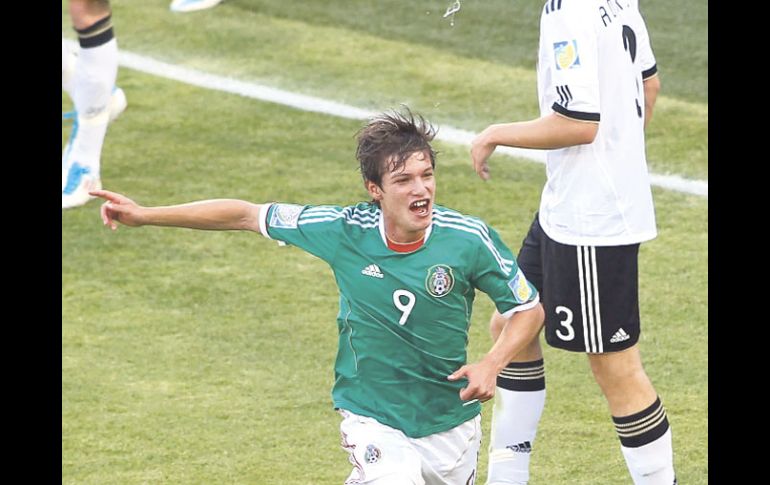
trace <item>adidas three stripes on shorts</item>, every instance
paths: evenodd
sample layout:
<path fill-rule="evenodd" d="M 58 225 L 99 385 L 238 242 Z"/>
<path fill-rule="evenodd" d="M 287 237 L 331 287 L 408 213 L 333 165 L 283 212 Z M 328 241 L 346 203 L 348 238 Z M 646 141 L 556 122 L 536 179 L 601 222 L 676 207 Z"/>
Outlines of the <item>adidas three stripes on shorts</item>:
<path fill-rule="evenodd" d="M 519 251 L 517 260 L 527 279 L 538 289 L 546 315 L 545 326 L 546 340 L 550 346 L 576 352 L 599 353 L 619 351 L 632 346 L 638 341 L 640 330 L 638 298 L 638 258 L 639 244 L 616 246 L 572 246 L 559 243 L 548 237 L 542 229 L 536 215 Z"/>

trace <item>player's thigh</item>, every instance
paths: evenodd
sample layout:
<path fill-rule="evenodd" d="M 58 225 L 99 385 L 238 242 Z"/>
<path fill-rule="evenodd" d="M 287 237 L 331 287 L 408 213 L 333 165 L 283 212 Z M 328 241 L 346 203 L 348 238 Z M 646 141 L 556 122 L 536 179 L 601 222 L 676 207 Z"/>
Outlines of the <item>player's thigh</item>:
<path fill-rule="evenodd" d="M 481 421 L 481 415 L 477 416 L 449 430 L 417 439 L 409 439 L 422 457 L 422 470 L 426 485 L 474 485 L 477 472 L 478 456 L 482 438 Z"/>
<path fill-rule="evenodd" d="M 640 330 L 638 298 L 638 254 L 639 244 L 620 246 L 574 246 L 561 244 L 545 236 L 543 240 L 544 249 L 543 266 L 543 304 L 546 314 L 545 330 L 547 343 L 555 347 L 578 352 L 599 353 L 620 351 L 629 348 L 638 341 Z"/>
<path fill-rule="evenodd" d="M 409 440 L 402 432 L 382 424 L 371 418 L 357 415 L 348 411 L 340 410 L 343 420 L 340 425 L 340 429 L 343 449 L 349 453 L 349 460 L 353 468 L 345 484 L 388 485 L 425 485 L 421 470 L 421 460 Z"/>
<path fill-rule="evenodd" d="M 652 391 L 652 385 L 643 367 L 638 345 L 635 345 L 622 351 L 599 354 L 588 354 L 589 363 L 594 377 L 605 395 L 609 396 L 613 394 L 627 395 L 639 389 L 648 388 Z"/>

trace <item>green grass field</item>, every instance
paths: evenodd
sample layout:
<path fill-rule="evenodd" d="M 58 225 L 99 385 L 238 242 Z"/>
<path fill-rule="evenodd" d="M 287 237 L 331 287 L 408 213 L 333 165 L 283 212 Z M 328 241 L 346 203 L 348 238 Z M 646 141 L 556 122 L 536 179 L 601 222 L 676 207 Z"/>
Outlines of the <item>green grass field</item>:
<path fill-rule="evenodd" d="M 346 454 L 339 446 L 338 415 L 332 410 L 330 395 L 336 339 L 337 292 L 329 269 L 320 260 L 252 234 L 153 228 L 108 230 L 100 223 L 97 202 L 62 213 L 62 484 L 341 484 L 349 471 Z M 453 27 L 441 15 L 451 1 L 399 2 L 228 1 L 209 12 L 170 14 L 167 0 L 112 2 L 119 48 L 209 72 L 337 100 L 367 109 L 386 109 L 404 101 L 436 122 L 476 131 L 491 123 L 537 115 L 534 68 L 540 0 L 464 2 Z M 102 157 L 102 179 L 106 189 L 123 192 L 143 204 L 166 204 L 214 197 L 347 204 L 366 198 L 356 167 L 354 134 L 362 122 L 315 114 L 195 87 L 121 68 L 118 81 L 129 99 L 129 108 L 109 129 Z M 655 188 L 659 238 L 642 246 L 640 266 L 643 359 L 670 415 L 679 483 L 708 484 L 708 199 Z M 649 132 L 648 149 L 652 171 L 708 179 L 707 3 L 688 0 L 674 4 L 643 2 L 661 72 L 663 93 Z M 548 396 L 532 460 L 532 484 L 631 484 L 604 399 L 591 377 L 586 357 L 545 348 Z M 471 170 L 467 148 L 438 142 L 438 202 L 487 220 L 516 251 L 534 213 L 545 176 L 543 165 L 494 155 L 492 180 L 485 184 Z M 490 346 L 486 323 L 492 307 L 487 297 L 476 300 L 468 358 L 477 360 Z M 488 444 L 492 402 L 484 404 L 484 450 Z M 64 1 L 61 35 L 73 38 Z M 486 478 L 486 453 L 481 453 L 478 484 Z M 62 94 L 62 111 L 72 109 L 68 97 Z M 71 124 L 62 123 L 63 144 Z"/>

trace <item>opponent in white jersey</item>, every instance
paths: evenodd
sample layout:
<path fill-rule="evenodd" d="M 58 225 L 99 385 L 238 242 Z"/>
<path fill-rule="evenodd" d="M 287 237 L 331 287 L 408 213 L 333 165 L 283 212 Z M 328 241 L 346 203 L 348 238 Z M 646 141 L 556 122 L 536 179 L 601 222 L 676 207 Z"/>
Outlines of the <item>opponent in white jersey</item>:
<path fill-rule="evenodd" d="M 519 267 L 539 291 L 546 314 L 546 340 L 550 345 L 570 351 L 587 352 L 592 371 L 607 400 L 631 477 L 636 484 L 676 484 L 670 428 L 664 407 L 643 368 L 637 344 L 640 331 L 638 300 L 638 244 L 656 237 L 655 218 L 645 154 L 644 127 L 650 118 L 659 87 L 656 64 L 648 34 L 636 0 L 548 0 L 542 10 L 538 64 L 538 86 L 541 116 L 534 120 L 488 126 L 473 142 L 471 153 L 475 169 L 483 179 L 489 178 L 488 159 L 498 145 L 547 150 L 547 178 L 538 212 L 518 254 Z M 540 342 L 537 338 L 499 375 L 490 449 L 488 484 L 528 483 L 529 459 L 545 397 L 545 376 Z M 498 333 L 503 320 L 496 314 L 491 318 L 492 333 Z"/>
<path fill-rule="evenodd" d="M 656 75 L 657 69 L 645 24 L 633 1 L 595 1 L 580 2 L 566 0 L 546 3 L 541 19 L 538 82 L 541 116 L 557 113 L 573 120 L 599 124 L 593 143 L 571 145 L 549 151 L 547 155 L 548 179 L 543 191 L 540 208 L 540 223 L 548 236 L 563 244 L 604 246 L 637 243 L 656 237 L 655 219 L 645 155 L 644 132 L 644 102 L 643 79 Z"/>

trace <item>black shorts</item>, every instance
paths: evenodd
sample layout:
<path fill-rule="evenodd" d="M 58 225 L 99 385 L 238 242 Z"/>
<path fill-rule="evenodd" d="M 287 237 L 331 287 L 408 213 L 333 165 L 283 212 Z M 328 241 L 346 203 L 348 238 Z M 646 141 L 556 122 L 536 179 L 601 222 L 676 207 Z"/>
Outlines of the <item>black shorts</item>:
<path fill-rule="evenodd" d="M 639 244 L 616 246 L 576 246 L 561 244 L 548 237 L 542 229 L 536 216 L 518 254 L 517 261 L 526 278 L 537 288 L 546 314 L 545 325 L 546 340 L 550 346 L 576 352 L 601 353 L 623 350 L 637 343 L 640 333 L 640 324 L 638 300 L 638 258 Z"/>

